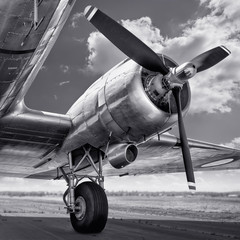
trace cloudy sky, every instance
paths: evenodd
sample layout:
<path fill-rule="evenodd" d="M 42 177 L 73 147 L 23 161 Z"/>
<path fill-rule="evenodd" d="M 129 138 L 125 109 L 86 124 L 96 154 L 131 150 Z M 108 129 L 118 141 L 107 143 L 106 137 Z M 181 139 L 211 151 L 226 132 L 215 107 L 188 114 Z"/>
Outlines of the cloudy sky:
<path fill-rule="evenodd" d="M 118 21 L 156 51 L 168 55 L 180 64 L 211 48 L 220 45 L 226 46 L 232 53 L 228 58 L 209 70 L 199 74 L 191 80 L 192 99 L 191 108 L 185 120 L 188 137 L 219 144 L 226 144 L 240 148 L 240 93 L 240 64 L 240 1 L 228 0 L 123 0 L 78 0 L 60 36 L 26 97 L 26 104 L 34 109 L 60 113 L 66 113 L 69 108 L 94 81 L 113 66 L 126 57 L 98 32 L 83 16 L 84 8 L 88 5 L 94 5 Z M 152 190 L 187 190 L 187 185 L 183 174 L 157 176 L 121 179 L 121 185 L 119 179 L 106 179 L 106 187 L 110 190 L 116 189 L 141 190 L 145 185 L 152 186 Z M 196 177 L 198 190 L 216 191 L 240 190 L 240 172 L 232 172 L 223 173 L 198 173 Z M 54 183 L 55 190 L 62 187 Z M 178 130 L 174 129 L 172 133 L 177 134 Z M 40 185 L 38 181 L 39 189 L 47 184 Z M 31 182 L 29 186 L 36 184 L 36 182 Z"/>

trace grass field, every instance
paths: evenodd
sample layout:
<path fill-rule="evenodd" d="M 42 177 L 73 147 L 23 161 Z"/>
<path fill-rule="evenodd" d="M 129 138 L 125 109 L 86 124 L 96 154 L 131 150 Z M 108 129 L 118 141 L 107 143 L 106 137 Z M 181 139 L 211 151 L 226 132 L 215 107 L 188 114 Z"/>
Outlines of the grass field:
<path fill-rule="evenodd" d="M 124 196 L 119 198 L 119 196 L 110 196 L 109 201 L 110 209 L 113 210 L 125 212 L 128 214 L 131 213 L 141 213 L 145 215 L 162 216 L 169 216 L 202 220 L 225 221 L 240 221 L 240 195 L 235 193 L 233 194 L 198 194 L 192 195 L 188 193 L 184 193 L 174 194 L 167 193 L 163 194 L 160 194 L 156 196 L 152 195 L 128 196 Z"/>
<path fill-rule="evenodd" d="M 157 219 L 160 218 L 177 217 L 187 219 L 218 221 L 223 221 L 240 222 L 240 193 L 199 193 L 192 195 L 189 193 L 135 193 L 118 192 L 116 193 L 107 193 L 109 202 L 109 218 L 153 218 Z M 60 194 L 50 195 L 46 193 L 8 193 L 0 193 L 0 215 L 5 216 L 49 216 L 53 217 L 66 216 L 66 210 Z"/>

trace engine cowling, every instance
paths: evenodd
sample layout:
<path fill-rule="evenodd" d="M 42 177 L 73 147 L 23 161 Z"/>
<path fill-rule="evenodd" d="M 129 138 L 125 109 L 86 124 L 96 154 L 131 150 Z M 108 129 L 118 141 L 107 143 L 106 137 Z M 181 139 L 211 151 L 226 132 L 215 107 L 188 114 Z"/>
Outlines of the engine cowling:
<path fill-rule="evenodd" d="M 132 144 L 128 144 L 124 143 L 125 144 L 116 144 L 110 145 L 107 153 L 107 157 L 110 164 L 115 168 L 119 169 L 124 167 L 134 162 L 138 154 L 138 150 L 136 146 Z"/>
<path fill-rule="evenodd" d="M 132 61 L 129 60 L 119 66 L 111 72 L 105 83 L 104 94 L 99 92 L 100 99 L 104 99 L 104 103 L 112 120 L 111 123 L 115 122 L 113 128 L 113 125 L 108 124 L 109 119 L 105 116 L 105 111 L 100 111 L 100 119 L 111 129 L 113 133 L 117 133 L 119 137 L 127 137 L 131 141 L 136 142 L 155 133 L 160 132 L 172 126 L 177 120 L 177 107 L 172 93 L 164 89 L 164 82 L 161 81 L 163 77 L 161 74 L 144 69 Z M 186 113 L 190 103 L 190 90 L 189 85 L 187 82 L 183 87 L 181 95 L 182 103 L 182 108 L 183 114 Z M 165 64 L 172 68 L 177 67 L 176 63 L 166 56 L 164 56 Z"/>
<path fill-rule="evenodd" d="M 164 83 L 162 79 L 163 76 L 158 73 L 147 70 L 143 68 L 131 60 L 126 59 L 104 75 L 91 86 L 78 100 L 71 108 L 68 112 L 72 119 L 73 126 L 63 146 L 63 149 L 75 149 L 86 144 L 89 144 L 97 148 L 104 148 L 105 150 L 111 134 L 111 140 L 110 144 L 122 142 L 129 143 L 137 143 L 156 133 L 160 133 L 171 127 L 177 120 L 177 113 L 176 104 L 172 93 L 164 90 Z M 183 114 L 186 113 L 190 103 L 190 90 L 188 82 L 184 86 L 181 94 Z M 163 56 L 166 66 L 173 68 L 178 65 L 167 56 Z"/>

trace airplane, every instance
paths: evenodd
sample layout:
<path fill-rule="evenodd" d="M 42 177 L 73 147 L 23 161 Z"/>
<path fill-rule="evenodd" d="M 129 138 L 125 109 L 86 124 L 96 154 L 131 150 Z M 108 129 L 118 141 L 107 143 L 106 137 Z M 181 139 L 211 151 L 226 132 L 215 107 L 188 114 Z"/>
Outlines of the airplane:
<path fill-rule="evenodd" d="M 117 176 L 185 172 L 190 190 L 195 190 L 194 171 L 240 169 L 240 150 L 187 138 L 183 120 L 189 109 L 191 97 L 189 81 L 195 75 L 207 70 L 228 56 L 230 52 L 225 46 L 218 46 L 195 57 L 188 62 L 179 65 L 168 56 L 155 52 L 114 20 L 100 10 L 92 6 L 86 6 L 84 13 L 86 19 L 92 24 L 117 47 L 126 54 L 127 58 L 114 67 L 92 84 L 86 91 L 72 106 L 65 115 L 30 109 L 24 104 L 24 97 L 52 48 L 74 5 L 75 0 L 21 0 L 0 2 L 0 14 L 1 20 L 0 35 L 1 83 L 0 94 L 0 176 L 40 179 L 64 179 L 68 186 L 63 196 L 73 229 L 80 233 L 100 233 L 105 227 L 108 216 L 108 203 L 104 188 L 104 176 Z M 170 129 L 178 123 L 179 137 L 169 134 Z"/>

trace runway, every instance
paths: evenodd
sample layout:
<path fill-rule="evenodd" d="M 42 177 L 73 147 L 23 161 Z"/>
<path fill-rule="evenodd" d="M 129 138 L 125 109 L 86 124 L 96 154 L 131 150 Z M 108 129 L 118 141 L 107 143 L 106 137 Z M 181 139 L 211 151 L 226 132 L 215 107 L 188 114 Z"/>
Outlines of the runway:
<path fill-rule="evenodd" d="M 147 239 L 152 240 L 156 239 L 171 240 L 204 240 L 208 239 L 210 240 L 215 239 L 219 240 L 234 239 L 240 239 L 240 222 L 212 222 L 204 221 L 182 220 L 157 220 L 135 219 L 109 219 L 105 230 L 99 234 L 79 234 L 73 231 L 70 222 L 68 218 L 54 217 L 24 217 L 0 216 L 0 239 L 3 240 L 44 240 L 77 240 L 81 239 L 90 240 L 94 239 L 119 240 L 129 240 L 127 239 L 142 240 Z"/>

